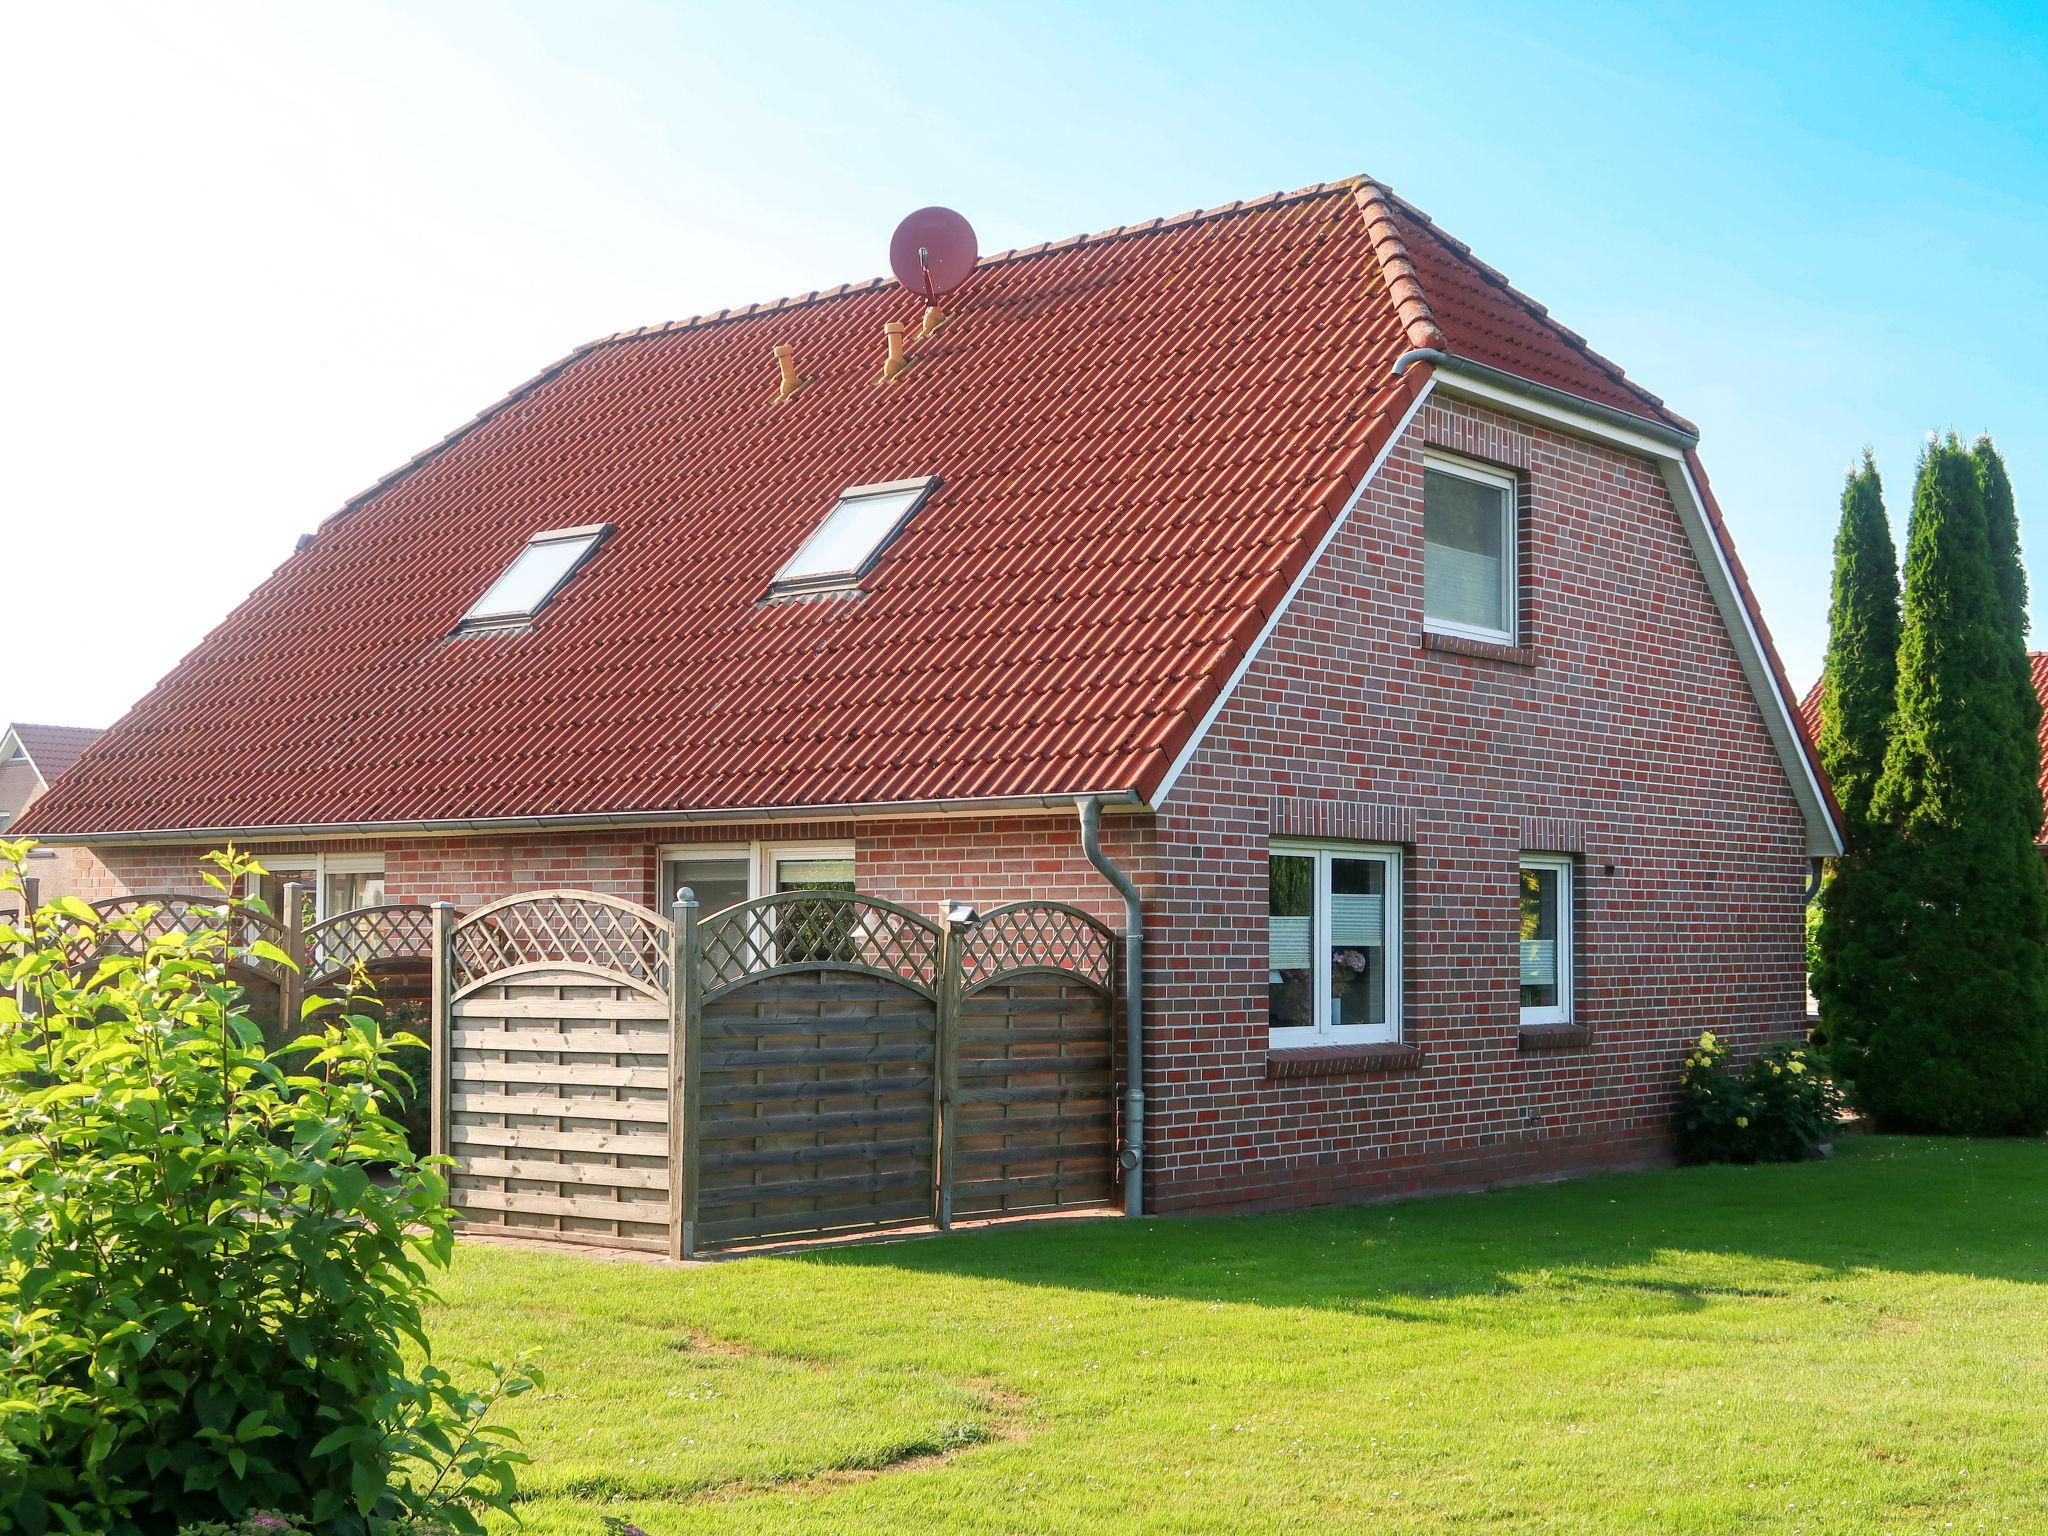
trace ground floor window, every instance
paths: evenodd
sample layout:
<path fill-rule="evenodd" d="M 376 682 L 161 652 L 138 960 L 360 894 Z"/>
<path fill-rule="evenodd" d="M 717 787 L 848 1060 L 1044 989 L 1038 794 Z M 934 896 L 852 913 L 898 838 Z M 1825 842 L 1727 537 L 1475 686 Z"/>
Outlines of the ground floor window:
<path fill-rule="evenodd" d="M 704 916 L 764 894 L 794 891 L 855 891 L 855 852 L 850 846 L 831 844 L 752 844 L 668 848 L 661 851 L 660 906 L 666 913 L 683 887 L 691 889 Z"/>
<path fill-rule="evenodd" d="M 1563 856 L 1524 854 L 1520 867 L 1520 988 L 1521 1022 L 1525 1025 L 1569 1022 L 1571 1017 L 1572 943 L 1572 860 Z"/>
<path fill-rule="evenodd" d="M 258 856 L 267 873 L 252 878 L 248 893 L 260 897 L 276 919 L 284 921 L 284 886 L 292 882 L 300 885 L 302 926 L 362 907 L 380 905 L 386 901 L 383 853 L 313 853 Z"/>
<path fill-rule="evenodd" d="M 1397 1041 L 1400 1035 L 1399 943 L 1400 853 L 1394 848 L 1274 841 L 1269 853 L 1269 1024 L 1273 1047 Z"/>

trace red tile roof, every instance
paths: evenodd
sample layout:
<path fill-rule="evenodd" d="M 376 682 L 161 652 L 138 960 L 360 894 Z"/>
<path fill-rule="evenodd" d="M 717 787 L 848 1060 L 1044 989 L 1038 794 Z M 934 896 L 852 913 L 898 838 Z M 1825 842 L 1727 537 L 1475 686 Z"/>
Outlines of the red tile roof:
<path fill-rule="evenodd" d="M 878 387 L 885 319 L 917 321 L 917 302 L 880 280 L 609 337 L 581 348 L 344 507 L 119 724 L 74 777 L 23 819 L 31 831 L 63 834 L 874 805 L 1127 791 L 1149 796 L 1429 377 L 1426 366 L 1391 377 L 1399 353 L 1440 336 L 1478 360 L 1666 422 L 1677 420 L 1383 187 L 1352 180 L 990 257 L 899 383 Z M 769 579 L 848 486 L 927 475 L 943 482 L 867 578 L 865 597 L 764 604 Z M 455 620 L 536 530 L 597 521 L 617 530 L 526 633 L 449 639 Z M 791 342 L 805 387 L 777 406 L 771 346 Z"/>
<path fill-rule="evenodd" d="M 0 730 L 0 739 L 10 735 L 30 759 L 46 785 L 53 784 L 103 732 L 97 728 L 90 728 L 13 723 Z"/>
<path fill-rule="evenodd" d="M 2048 652 L 2035 651 L 2029 653 L 2030 669 L 2034 688 L 2043 705 L 2043 719 L 2039 732 L 2043 764 L 2041 774 L 2044 796 L 2048 796 Z M 1809 740 L 1818 741 L 1820 725 L 1820 707 L 1824 678 L 1815 681 L 1800 702 L 1798 711 L 1801 724 Z M 2044 825 L 2036 841 L 2048 845 L 2048 819 L 2044 819 Z"/>

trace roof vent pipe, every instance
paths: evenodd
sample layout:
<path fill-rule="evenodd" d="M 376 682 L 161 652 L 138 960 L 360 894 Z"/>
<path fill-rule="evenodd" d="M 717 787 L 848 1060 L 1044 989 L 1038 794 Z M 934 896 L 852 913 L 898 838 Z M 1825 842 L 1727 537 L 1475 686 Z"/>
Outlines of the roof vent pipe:
<path fill-rule="evenodd" d="M 1099 836 L 1102 801 L 1099 796 L 1078 799 L 1083 850 L 1091 865 L 1119 891 L 1125 905 L 1125 966 L 1126 1086 L 1123 1146 L 1117 1159 L 1125 1182 L 1123 1207 L 1127 1216 L 1143 1215 L 1144 1092 L 1143 1087 L 1142 975 L 1143 911 L 1139 892 L 1127 874 L 1108 859 L 1101 846 Z"/>
<path fill-rule="evenodd" d="M 772 348 L 773 355 L 779 367 L 780 379 L 776 398 L 778 403 L 786 401 L 794 396 L 802 386 L 803 382 L 798 373 L 794 360 L 794 347 L 788 343 L 779 343 Z"/>
<path fill-rule="evenodd" d="M 884 329 L 887 340 L 887 356 L 879 382 L 886 384 L 893 381 L 910 365 L 904 349 L 904 335 L 906 327 L 903 321 L 885 321 Z"/>

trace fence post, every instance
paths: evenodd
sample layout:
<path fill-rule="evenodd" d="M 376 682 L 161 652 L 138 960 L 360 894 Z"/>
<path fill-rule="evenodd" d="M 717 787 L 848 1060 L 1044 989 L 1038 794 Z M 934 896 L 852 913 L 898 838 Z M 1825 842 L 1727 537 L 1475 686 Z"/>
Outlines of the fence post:
<path fill-rule="evenodd" d="M 958 1039 L 965 933 L 979 917 L 973 906 L 956 901 L 945 904 L 936 1020 L 934 1077 L 936 1226 L 949 1231 L 953 1220 L 955 1161 L 955 1130 L 959 1045 Z"/>
<path fill-rule="evenodd" d="M 450 1134 L 452 1083 L 453 924 L 454 910 L 452 903 L 445 900 L 432 904 L 432 1003 L 429 1038 L 431 1087 L 430 1110 L 430 1154 L 438 1156 L 451 1156 L 452 1139 Z"/>
<path fill-rule="evenodd" d="M 283 912 L 275 915 L 281 924 L 284 950 L 292 963 L 281 969 L 279 987 L 280 1036 L 287 1040 L 296 1038 L 300 1021 L 306 959 L 303 908 L 305 888 L 297 881 L 288 881 L 283 885 L 281 901 Z"/>
<path fill-rule="evenodd" d="M 699 1191 L 698 1147 L 696 1141 L 701 1095 L 701 957 L 697 899 L 689 887 L 679 889 L 672 911 L 673 927 L 670 974 L 671 1044 L 670 1050 L 669 1143 L 671 1202 L 670 1257 L 680 1260 L 695 1257 Z"/>
<path fill-rule="evenodd" d="M 35 929 L 35 916 L 39 906 L 40 877 L 32 875 L 23 876 L 21 927 L 33 936 Z M 26 1016 L 39 1011 L 30 1006 L 36 999 L 24 982 L 17 981 L 13 989 L 14 999 L 21 1013 Z"/>

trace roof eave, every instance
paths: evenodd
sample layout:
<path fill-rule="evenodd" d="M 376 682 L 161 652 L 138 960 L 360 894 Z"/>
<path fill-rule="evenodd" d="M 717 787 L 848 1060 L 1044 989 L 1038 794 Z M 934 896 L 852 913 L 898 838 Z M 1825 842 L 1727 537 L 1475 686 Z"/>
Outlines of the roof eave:
<path fill-rule="evenodd" d="M 201 827 L 142 828 L 108 832 L 23 833 L 44 844 L 106 846 L 351 837 L 470 835 L 518 831 L 582 831 L 651 826 L 805 820 L 900 819 L 908 817 L 1071 812 L 1080 799 L 1099 799 L 1107 809 L 1150 809 L 1141 791 L 1126 788 L 1023 795 L 813 805 L 678 809 L 601 813 Z"/>

